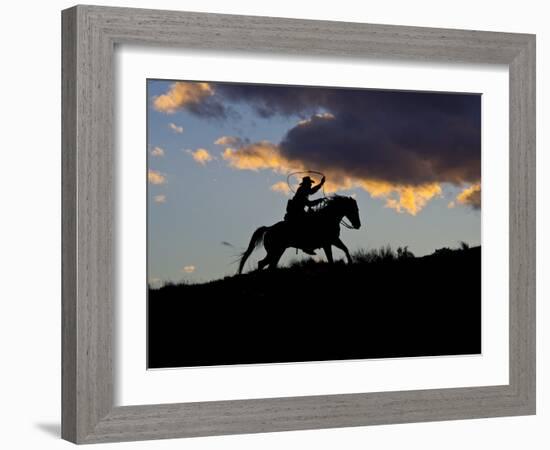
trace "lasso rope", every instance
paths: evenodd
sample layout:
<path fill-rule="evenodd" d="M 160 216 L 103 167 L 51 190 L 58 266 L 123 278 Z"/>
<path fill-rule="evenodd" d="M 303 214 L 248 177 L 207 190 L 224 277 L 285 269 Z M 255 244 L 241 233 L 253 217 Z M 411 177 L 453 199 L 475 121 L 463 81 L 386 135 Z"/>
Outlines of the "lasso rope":
<path fill-rule="evenodd" d="M 325 176 L 322 172 L 310 170 L 306 170 L 304 171 L 297 171 L 289 173 L 287 177 L 287 184 L 289 188 L 292 193 L 296 193 L 296 192 L 290 182 L 291 177 L 302 174 L 315 174 L 319 175 L 324 178 L 325 178 Z M 348 224 L 343 218 L 340 223 L 345 227 L 349 229 L 353 229 L 353 225 Z M 323 196 L 325 200 L 328 198 L 326 194 L 324 184 L 323 184 L 322 188 Z"/>

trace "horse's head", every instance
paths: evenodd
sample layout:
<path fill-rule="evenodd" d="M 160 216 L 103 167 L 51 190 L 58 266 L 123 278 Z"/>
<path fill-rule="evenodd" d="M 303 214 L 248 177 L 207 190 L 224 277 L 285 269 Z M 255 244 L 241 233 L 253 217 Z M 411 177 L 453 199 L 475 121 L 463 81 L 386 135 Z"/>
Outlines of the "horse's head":
<path fill-rule="evenodd" d="M 346 197 L 346 211 L 345 216 L 350 222 L 355 229 L 359 229 L 361 226 L 361 221 L 359 216 L 359 212 L 357 203 L 355 199 L 351 197 Z"/>
<path fill-rule="evenodd" d="M 359 215 L 358 205 L 355 199 L 351 197 L 335 195 L 332 199 L 337 206 L 338 204 L 338 208 L 343 217 L 347 218 L 353 227 L 353 228 L 358 229 L 361 227 L 361 223 Z"/>

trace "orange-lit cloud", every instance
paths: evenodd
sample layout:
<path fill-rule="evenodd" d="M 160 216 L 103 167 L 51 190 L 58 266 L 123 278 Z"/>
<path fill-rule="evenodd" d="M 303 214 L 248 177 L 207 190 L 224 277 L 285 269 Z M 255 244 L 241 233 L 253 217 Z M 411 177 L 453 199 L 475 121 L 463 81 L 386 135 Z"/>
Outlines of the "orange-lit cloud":
<path fill-rule="evenodd" d="M 222 136 L 215 141 L 214 140 L 214 144 L 222 146 L 230 147 L 239 146 L 242 144 L 242 140 L 240 138 L 233 136 Z"/>
<path fill-rule="evenodd" d="M 481 209 L 481 183 L 476 183 L 466 188 L 461 192 L 457 195 L 456 200 L 457 203 L 470 206 L 475 209 Z"/>
<path fill-rule="evenodd" d="M 328 194 L 341 192 L 359 188 L 369 193 L 371 197 L 385 200 L 385 206 L 401 213 L 405 212 L 412 215 L 419 213 L 431 199 L 442 195 L 441 184 L 436 182 L 425 183 L 416 185 L 410 184 L 400 184 L 366 178 L 350 176 L 340 170 L 326 167 L 317 169 L 325 173 L 327 180 L 323 190 Z M 238 149 L 228 148 L 223 152 L 223 159 L 227 161 L 231 167 L 242 170 L 270 170 L 279 174 L 284 174 L 296 171 L 305 170 L 304 164 L 299 161 L 290 161 L 281 154 L 277 146 L 267 141 L 264 141 L 245 146 Z M 271 190 L 288 195 L 290 190 L 286 182 L 282 181 L 271 186 Z"/>
<path fill-rule="evenodd" d="M 160 157 L 165 155 L 165 152 L 163 148 L 157 146 L 151 151 L 151 155 L 156 157 Z"/>
<path fill-rule="evenodd" d="M 283 87 L 218 83 L 175 83 L 163 95 L 155 98 L 158 108 L 168 112 L 183 108 L 194 115 L 229 119 L 233 103 L 247 104 L 262 119 L 278 115 L 289 118 L 298 116 L 303 119 L 287 130 L 278 144 L 265 141 L 253 143 L 231 136 L 221 136 L 214 143 L 224 147 L 222 158 L 232 168 L 242 170 L 268 170 L 281 174 L 308 169 L 323 171 L 328 179 L 323 191 L 330 193 L 360 189 L 383 201 L 386 207 L 409 214 L 418 214 L 431 200 L 442 195 L 442 185 L 471 186 L 449 203 L 449 207 L 464 204 L 479 208 L 481 201 L 480 188 L 471 187 L 479 185 L 481 174 L 480 145 L 481 116 L 480 97 L 438 93 L 429 94 L 425 93 L 321 88 Z M 275 190 L 284 194 L 287 189 L 277 182 Z"/>
<path fill-rule="evenodd" d="M 166 196 L 162 194 L 154 196 L 154 202 L 157 203 L 165 203 L 166 201 Z"/>
<path fill-rule="evenodd" d="M 400 213 L 404 212 L 414 215 L 420 212 L 429 201 L 434 198 L 442 195 L 442 189 L 440 183 L 426 183 L 417 185 L 405 184 L 400 184 L 366 178 L 352 177 L 344 175 L 336 171 L 328 169 L 324 171 L 327 178 L 325 186 L 325 193 L 335 193 L 359 188 L 367 192 L 372 198 L 385 199 L 385 207 L 392 209 Z"/>
<path fill-rule="evenodd" d="M 267 141 L 260 141 L 260 142 L 252 144 L 236 149 L 230 148 L 226 148 L 222 155 L 223 159 L 227 161 L 231 167 L 243 170 L 250 170 L 257 171 L 263 169 L 270 169 L 278 173 L 286 173 L 292 170 L 298 170 L 302 169 L 301 164 L 287 161 L 284 157 L 282 157 L 277 146 Z"/>
<path fill-rule="evenodd" d="M 152 170 L 154 169 L 149 169 L 148 172 L 148 179 L 149 183 L 156 185 L 164 184 L 166 181 L 166 175 L 158 171 Z"/>
<path fill-rule="evenodd" d="M 192 150 L 186 150 L 187 154 L 188 152 L 196 162 L 202 165 L 206 165 L 206 163 L 210 162 L 215 159 L 209 152 L 209 151 L 203 148 L 200 148 L 194 151 Z"/>
<path fill-rule="evenodd" d="M 195 272 L 196 268 L 194 265 L 187 265 L 182 268 L 182 272 L 187 273 L 191 273 Z"/>
<path fill-rule="evenodd" d="M 153 106 L 157 111 L 171 114 L 184 107 L 191 104 L 198 104 L 205 98 L 213 95 L 213 89 L 209 83 L 181 82 L 177 82 L 172 84 L 170 89 L 167 93 L 154 97 L 153 102 Z"/>
<path fill-rule="evenodd" d="M 169 125 L 170 129 L 176 133 L 179 134 L 183 133 L 184 130 L 183 127 L 179 126 L 174 123 L 170 122 Z"/>
<path fill-rule="evenodd" d="M 291 191 L 290 188 L 286 182 L 282 181 L 281 181 L 272 185 L 270 188 L 272 191 L 281 193 L 286 195 L 290 195 Z"/>
<path fill-rule="evenodd" d="M 399 212 L 406 212 L 412 215 L 415 215 L 422 210 L 427 203 L 435 197 L 442 195 L 442 189 L 439 183 L 430 183 L 416 186 L 400 186 L 398 185 L 393 187 L 393 193 L 394 197 L 387 198 L 385 206 L 393 209 Z"/>

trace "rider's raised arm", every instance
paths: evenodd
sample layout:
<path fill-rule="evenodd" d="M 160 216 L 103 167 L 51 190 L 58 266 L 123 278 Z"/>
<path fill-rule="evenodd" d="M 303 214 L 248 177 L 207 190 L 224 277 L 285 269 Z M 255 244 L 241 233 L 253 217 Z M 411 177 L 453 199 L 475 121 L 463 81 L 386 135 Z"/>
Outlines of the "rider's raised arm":
<path fill-rule="evenodd" d="M 322 187 L 322 183 L 320 183 L 315 186 L 313 186 L 310 190 L 310 195 L 314 194 Z"/>

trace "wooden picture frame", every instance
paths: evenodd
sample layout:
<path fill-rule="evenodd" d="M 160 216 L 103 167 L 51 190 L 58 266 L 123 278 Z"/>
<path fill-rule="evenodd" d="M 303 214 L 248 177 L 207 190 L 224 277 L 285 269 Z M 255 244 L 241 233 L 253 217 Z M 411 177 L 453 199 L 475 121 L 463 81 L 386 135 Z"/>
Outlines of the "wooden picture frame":
<path fill-rule="evenodd" d="M 62 237 L 62 438 L 77 443 L 89 443 L 262 432 L 535 414 L 535 35 L 259 17 L 89 6 L 76 6 L 62 12 L 62 119 L 63 123 L 62 150 Z M 509 384 L 496 386 L 222 401 L 152 405 L 113 406 L 113 329 L 114 297 L 113 224 L 114 210 L 113 57 L 116 44 L 147 44 L 170 47 L 359 58 L 369 57 L 492 64 L 505 64 L 509 67 L 510 133 L 509 229 L 510 233 L 509 326 Z"/>

